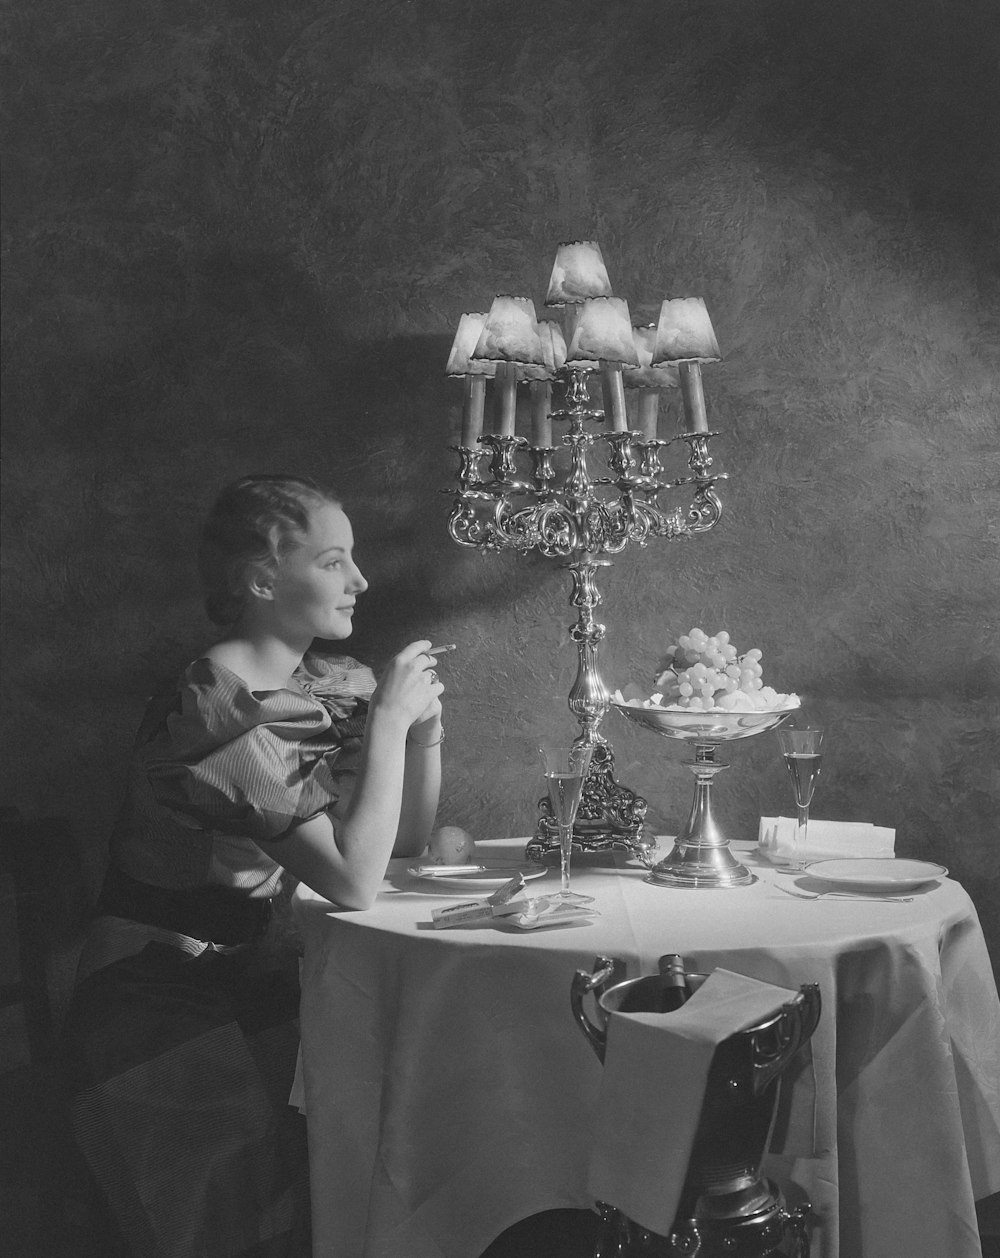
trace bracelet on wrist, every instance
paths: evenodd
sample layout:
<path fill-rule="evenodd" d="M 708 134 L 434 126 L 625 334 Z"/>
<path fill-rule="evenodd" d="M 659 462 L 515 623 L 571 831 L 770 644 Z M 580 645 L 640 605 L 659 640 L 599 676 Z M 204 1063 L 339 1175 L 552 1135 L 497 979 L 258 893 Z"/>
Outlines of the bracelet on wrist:
<path fill-rule="evenodd" d="M 423 742 L 412 737 L 411 733 L 407 733 L 406 742 L 419 747 L 427 749 L 435 747 L 443 743 L 445 736 L 445 732 L 442 724 L 440 735 L 436 740 L 429 742 Z"/>

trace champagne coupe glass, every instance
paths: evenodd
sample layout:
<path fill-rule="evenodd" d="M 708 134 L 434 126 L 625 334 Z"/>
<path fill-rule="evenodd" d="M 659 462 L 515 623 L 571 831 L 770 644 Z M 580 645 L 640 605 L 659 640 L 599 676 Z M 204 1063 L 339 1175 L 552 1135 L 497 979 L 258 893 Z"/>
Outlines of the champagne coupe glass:
<path fill-rule="evenodd" d="M 824 730 L 817 727 L 784 727 L 775 731 L 792 781 L 797 809 L 797 817 L 793 854 L 788 863 L 790 867 L 800 870 L 806 867 L 806 849 L 809 809 L 821 768 Z"/>
<path fill-rule="evenodd" d="M 570 891 L 570 868 L 573 827 L 593 749 L 587 745 L 546 744 L 539 747 L 544 769 L 553 819 L 558 827 L 560 856 L 561 890 L 553 898 L 572 903 L 590 902 L 591 898 L 579 895 Z"/>

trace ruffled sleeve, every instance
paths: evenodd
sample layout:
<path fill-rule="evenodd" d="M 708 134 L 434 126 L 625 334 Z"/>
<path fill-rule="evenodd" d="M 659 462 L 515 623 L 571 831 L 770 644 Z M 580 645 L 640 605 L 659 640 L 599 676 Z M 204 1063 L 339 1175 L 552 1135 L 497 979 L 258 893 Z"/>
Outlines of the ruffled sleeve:
<path fill-rule="evenodd" d="M 376 687 L 376 679 L 371 669 L 350 657 L 329 655 L 313 648 L 306 655 L 293 677 L 307 692 L 324 706 L 343 739 L 359 738 L 363 735 L 370 699 Z"/>
<path fill-rule="evenodd" d="M 337 665 L 322 666 L 313 661 L 296 679 L 303 688 L 252 693 L 238 676 L 206 659 L 199 660 L 188 669 L 171 702 L 156 721 L 142 753 L 149 783 L 159 804 L 190 827 L 268 841 L 282 838 L 297 824 L 334 805 L 355 773 L 368 703 L 375 684 L 369 669 L 341 657 Z"/>

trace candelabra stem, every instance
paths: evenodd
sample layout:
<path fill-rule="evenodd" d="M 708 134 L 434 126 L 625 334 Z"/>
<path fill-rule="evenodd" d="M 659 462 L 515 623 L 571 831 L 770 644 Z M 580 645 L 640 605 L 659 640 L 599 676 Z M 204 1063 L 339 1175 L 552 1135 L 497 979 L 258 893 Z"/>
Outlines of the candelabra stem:
<path fill-rule="evenodd" d="M 614 752 L 599 728 L 610 703 L 610 695 L 598 670 L 598 649 L 606 628 L 594 619 L 594 610 L 602 601 L 595 579 L 600 568 L 610 566 L 611 560 L 580 551 L 568 567 L 574 583 L 569 603 L 578 609 L 578 619 L 569 631 L 578 648 L 578 672 L 568 697 L 568 706 L 582 728 L 575 742 L 593 749 L 582 799 L 573 828 L 573 847 L 583 852 L 619 848 L 638 856 L 645 864 L 651 864 L 655 842 L 644 837 L 643 824 L 648 805 L 646 800 L 614 779 Z M 526 851 L 533 860 L 559 847 L 558 830 L 547 795 L 540 800 L 537 830 Z"/>
<path fill-rule="evenodd" d="M 597 662 L 599 644 L 605 636 L 605 626 L 595 621 L 594 610 L 602 600 L 596 586 L 596 576 L 599 568 L 610 566 L 610 560 L 583 557 L 567 565 L 572 575 L 573 587 L 570 604 L 578 609 L 578 619 L 570 629 L 570 635 L 578 648 L 578 672 L 568 697 L 568 706 L 582 727 L 581 742 L 592 746 L 602 740 L 597 731 L 610 703 L 610 695 L 599 673 Z"/>

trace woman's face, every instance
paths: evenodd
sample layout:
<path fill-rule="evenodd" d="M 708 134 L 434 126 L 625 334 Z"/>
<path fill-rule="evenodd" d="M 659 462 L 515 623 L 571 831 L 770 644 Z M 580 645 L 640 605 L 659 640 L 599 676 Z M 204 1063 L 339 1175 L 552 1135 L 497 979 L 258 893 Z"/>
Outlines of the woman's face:
<path fill-rule="evenodd" d="M 310 508 L 308 529 L 296 546 L 284 555 L 271 584 L 275 611 L 280 625 L 292 636 L 304 638 L 341 639 L 349 637 L 352 631 L 352 617 L 357 596 L 368 588 L 368 584 L 353 560 L 353 532 L 348 518 L 340 508 L 328 502 Z"/>

